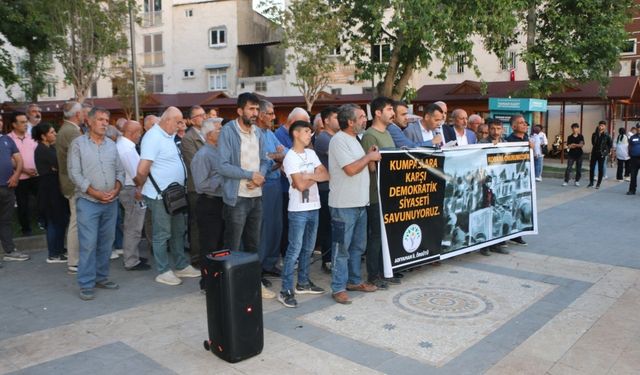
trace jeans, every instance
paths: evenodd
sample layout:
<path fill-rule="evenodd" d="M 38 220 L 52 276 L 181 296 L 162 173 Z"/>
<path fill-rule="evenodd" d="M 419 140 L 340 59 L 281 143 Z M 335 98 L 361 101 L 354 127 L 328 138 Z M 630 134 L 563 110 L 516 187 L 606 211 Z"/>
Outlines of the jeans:
<path fill-rule="evenodd" d="M 329 190 L 321 190 L 319 191 L 321 206 L 319 213 L 318 240 L 322 253 L 322 262 L 325 263 L 331 262 L 331 249 L 332 245 L 331 234 L 331 215 L 328 203 Z"/>
<path fill-rule="evenodd" d="M 596 164 L 598 165 L 598 174 L 597 185 L 600 185 L 604 176 L 605 157 L 599 157 L 592 154 L 590 161 L 590 175 L 589 184 L 593 184 L 595 176 L 594 174 L 595 170 Z"/>
<path fill-rule="evenodd" d="M 580 181 L 582 170 L 582 157 L 580 156 L 575 158 L 569 157 L 567 160 L 567 167 L 565 171 L 564 180 L 564 181 L 568 183 L 570 179 L 571 172 L 574 162 L 576 166 L 575 182 L 579 182 L 579 179 Z"/>
<path fill-rule="evenodd" d="M 37 197 L 38 186 L 39 184 L 38 177 L 32 177 L 26 179 L 20 180 L 17 187 L 15 188 L 15 192 L 17 207 L 18 220 L 20 224 L 23 234 L 31 232 L 31 222 L 30 201 L 29 196 Z"/>
<path fill-rule="evenodd" d="M 12 220 L 14 211 L 15 197 L 14 189 L 9 188 L 5 186 L 0 186 L 0 243 L 5 253 L 9 253 L 14 251 L 15 247 L 13 240 Z M 1 252 L 0 254 L 0 260 L 2 259 Z"/>
<path fill-rule="evenodd" d="M 133 186 L 125 186 L 120 193 L 119 198 L 121 204 L 124 208 L 123 243 L 122 247 L 123 251 L 124 264 L 125 268 L 130 268 L 140 264 L 139 253 L 139 245 L 146 211 L 146 207 L 140 205 L 144 202 L 135 200 L 135 194 L 136 188 Z"/>
<path fill-rule="evenodd" d="M 180 270 L 190 265 L 184 253 L 184 236 L 186 228 L 185 223 L 185 219 L 183 214 L 169 215 L 166 211 L 162 199 L 152 199 L 145 196 L 144 199 L 149 210 L 151 210 L 152 232 L 152 241 L 153 253 L 158 273 L 162 274 L 171 270 L 167 246 L 167 240 L 171 250 L 171 254 L 176 269 Z"/>
<path fill-rule="evenodd" d="M 331 286 L 333 294 L 340 292 L 345 291 L 347 284 L 361 284 L 361 257 L 364 252 L 367 240 L 366 236 L 367 228 L 367 215 L 365 207 L 345 208 L 335 208 L 331 207 L 332 225 L 332 279 Z"/>
<path fill-rule="evenodd" d="M 261 225 L 261 238 L 259 248 L 259 257 L 263 270 L 270 271 L 274 269 L 280 257 L 281 239 L 283 224 L 283 217 L 279 214 L 282 210 L 282 196 L 280 179 L 269 180 L 262 186 L 262 205 L 263 211 Z"/>
<path fill-rule="evenodd" d="M 624 176 L 625 177 L 629 177 L 630 173 L 630 159 L 626 160 L 623 160 L 617 159 L 617 164 L 616 179 L 618 180 L 622 180 Z"/>
<path fill-rule="evenodd" d="M 67 224 L 58 219 L 54 219 L 53 217 L 46 217 L 46 235 L 48 251 L 48 257 L 56 257 L 61 255 L 65 253 L 64 246 L 65 233 Z"/>
<path fill-rule="evenodd" d="M 123 249 L 123 245 L 124 237 L 123 229 L 124 222 L 123 224 L 124 217 L 123 210 L 118 203 L 117 214 L 116 229 L 114 242 L 113 245 L 113 249 Z"/>
<path fill-rule="evenodd" d="M 630 162 L 630 170 L 631 168 L 630 176 L 631 174 L 630 181 L 629 192 L 635 193 L 637 188 L 637 181 L 638 171 L 640 167 L 640 157 L 631 157 Z"/>
<path fill-rule="evenodd" d="M 541 176 L 542 171 L 543 167 L 543 160 L 544 156 L 540 155 L 542 156 L 534 157 L 534 168 L 535 178 L 540 178 Z"/>
<path fill-rule="evenodd" d="M 77 213 L 78 235 L 80 247 L 77 280 L 80 288 L 94 288 L 96 283 L 106 280 L 109 274 L 109 265 L 112 246 L 115 236 L 115 230 L 117 215 L 117 201 L 105 204 L 90 201 L 84 198 L 79 198 L 76 203 Z"/>
<path fill-rule="evenodd" d="M 368 225 L 367 233 L 366 262 L 367 275 L 368 281 L 373 281 L 378 278 L 383 277 L 382 260 L 382 247 L 381 234 L 379 204 L 375 203 L 366 208 Z"/>
<path fill-rule="evenodd" d="M 311 210 L 313 211 L 289 212 L 288 215 L 289 222 L 288 241 L 288 245 L 284 261 L 284 265 L 282 273 L 282 291 L 293 291 L 294 286 L 293 281 L 296 260 L 298 263 L 298 275 L 297 282 L 301 285 L 309 285 L 309 270 L 310 262 L 315 243 L 318 225 L 319 214 L 319 210 Z"/>
<path fill-rule="evenodd" d="M 224 213 L 225 226 L 224 243 L 226 248 L 232 251 L 239 250 L 252 253 L 258 253 L 260 240 L 262 216 L 262 201 L 261 197 L 250 198 L 242 197 L 238 197 L 236 204 L 234 207 L 225 204 L 223 209 Z"/>

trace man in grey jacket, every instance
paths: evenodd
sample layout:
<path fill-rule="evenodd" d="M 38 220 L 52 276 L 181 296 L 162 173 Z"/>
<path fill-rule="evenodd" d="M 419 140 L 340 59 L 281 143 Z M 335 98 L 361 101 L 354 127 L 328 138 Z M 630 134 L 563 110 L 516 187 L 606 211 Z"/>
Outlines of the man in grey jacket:
<path fill-rule="evenodd" d="M 255 94 L 245 93 L 238 97 L 237 112 L 238 118 L 224 126 L 220 134 L 218 142 L 219 152 L 221 157 L 219 174 L 224 178 L 223 189 L 223 200 L 224 204 L 223 213 L 225 223 L 224 246 L 233 251 L 242 249 L 247 252 L 258 253 L 261 232 L 262 210 L 262 186 L 265 181 L 265 177 L 273 161 L 267 158 L 264 142 L 260 129 L 255 125 L 257 119 L 259 107 L 259 99 Z M 263 298 L 273 298 L 276 294 L 263 287 Z"/>

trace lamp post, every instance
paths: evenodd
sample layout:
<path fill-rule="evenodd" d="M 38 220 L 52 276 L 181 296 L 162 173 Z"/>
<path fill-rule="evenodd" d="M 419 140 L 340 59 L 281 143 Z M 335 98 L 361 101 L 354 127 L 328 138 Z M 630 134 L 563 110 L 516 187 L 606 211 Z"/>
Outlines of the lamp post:
<path fill-rule="evenodd" d="M 128 8 L 129 6 L 130 30 L 131 60 L 132 75 L 133 87 L 134 111 L 134 120 L 140 122 L 139 113 L 140 115 L 139 106 L 138 96 L 137 75 L 137 69 L 135 49 L 134 23 L 132 1 L 129 1 Z"/>

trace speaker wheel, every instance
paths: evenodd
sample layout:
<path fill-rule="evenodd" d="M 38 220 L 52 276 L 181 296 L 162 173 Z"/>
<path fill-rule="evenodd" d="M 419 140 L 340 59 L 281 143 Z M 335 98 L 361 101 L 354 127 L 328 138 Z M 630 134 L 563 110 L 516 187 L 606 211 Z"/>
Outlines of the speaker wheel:
<path fill-rule="evenodd" d="M 204 348 L 206 351 L 210 351 L 210 346 L 208 341 L 206 339 L 203 343 Z"/>

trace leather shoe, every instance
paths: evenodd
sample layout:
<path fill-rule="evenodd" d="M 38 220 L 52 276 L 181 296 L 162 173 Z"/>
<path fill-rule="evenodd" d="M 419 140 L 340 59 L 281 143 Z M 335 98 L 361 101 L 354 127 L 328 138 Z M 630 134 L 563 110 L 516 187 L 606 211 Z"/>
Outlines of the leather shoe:
<path fill-rule="evenodd" d="M 141 262 L 132 267 L 126 268 L 126 267 L 124 268 L 128 271 L 141 271 L 148 270 L 152 267 L 151 266 L 145 263 Z"/>
<path fill-rule="evenodd" d="M 375 285 L 368 283 L 362 283 L 358 284 L 347 284 L 346 290 L 350 291 L 371 292 L 374 292 L 378 289 Z"/>
<path fill-rule="evenodd" d="M 333 299 L 338 303 L 343 304 L 351 304 L 352 302 L 349 297 L 347 293 L 348 292 L 342 291 L 332 295 Z"/>

